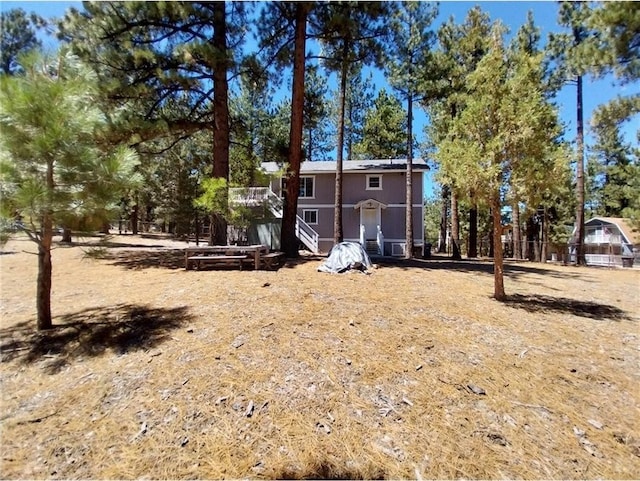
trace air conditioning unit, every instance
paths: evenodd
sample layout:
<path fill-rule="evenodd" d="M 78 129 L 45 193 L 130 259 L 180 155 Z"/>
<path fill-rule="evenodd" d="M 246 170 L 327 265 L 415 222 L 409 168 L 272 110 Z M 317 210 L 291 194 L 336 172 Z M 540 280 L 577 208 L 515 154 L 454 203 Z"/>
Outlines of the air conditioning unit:
<path fill-rule="evenodd" d="M 397 256 L 401 257 L 405 255 L 406 247 L 406 243 L 391 243 L 391 255 L 393 256 Z"/>

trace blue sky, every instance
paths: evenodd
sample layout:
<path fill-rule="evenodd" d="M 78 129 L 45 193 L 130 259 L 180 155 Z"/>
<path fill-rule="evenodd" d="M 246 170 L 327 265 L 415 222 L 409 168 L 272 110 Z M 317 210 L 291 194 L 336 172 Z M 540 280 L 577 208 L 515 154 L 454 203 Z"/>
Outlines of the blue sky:
<path fill-rule="evenodd" d="M 449 2 L 445 1 L 440 4 L 440 13 L 434 25 L 436 27 L 452 15 L 458 23 L 463 21 L 468 10 L 477 4 L 489 14 L 492 20 L 501 20 L 510 30 L 513 35 L 525 21 L 529 10 L 533 11 L 535 22 L 541 29 L 541 39 L 544 43 L 549 33 L 561 30 L 556 23 L 558 8 L 557 2 L 545 1 L 533 2 L 529 1 Z M 615 84 L 612 76 L 596 80 L 586 77 L 583 90 L 584 116 L 586 126 L 587 144 L 591 141 L 588 123 L 592 113 L 597 106 L 605 103 L 619 94 L 627 95 L 633 93 L 640 93 L 640 86 L 636 84 L 622 87 Z M 44 17 L 61 16 L 71 6 L 82 9 L 81 2 L 56 1 L 48 2 L 32 2 L 0 1 L 0 10 L 5 11 L 19 6 L 28 12 L 33 11 Z M 565 136 L 570 140 L 575 138 L 576 127 L 575 114 L 576 109 L 575 86 L 566 86 L 559 93 L 556 99 L 561 118 L 566 127 Z M 415 114 L 415 124 L 414 131 L 420 141 L 424 140 L 422 130 L 426 122 L 425 113 L 419 110 Z M 627 139 L 631 140 L 640 126 L 640 119 L 636 115 L 626 126 Z M 374 72 L 374 81 L 379 88 L 387 85 L 381 72 Z M 55 42 L 51 39 L 44 39 L 45 45 L 54 46 Z M 426 186 L 429 191 L 431 182 L 427 179 Z"/>

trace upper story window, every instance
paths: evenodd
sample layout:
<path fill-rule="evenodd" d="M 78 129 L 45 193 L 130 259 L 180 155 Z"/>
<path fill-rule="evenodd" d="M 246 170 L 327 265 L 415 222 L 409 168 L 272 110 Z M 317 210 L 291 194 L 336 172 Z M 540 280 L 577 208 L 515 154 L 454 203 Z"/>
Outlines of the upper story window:
<path fill-rule="evenodd" d="M 299 198 L 315 198 L 315 178 L 312 176 L 300 176 L 300 183 Z M 283 176 L 281 179 L 281 196 L 284 197 L 286 196 L 286 180 Z"/>
<path fill-rule="evenodd" d="M 378 174 L 368 174 L 366 177 L 366 190 L 382 190 L 382 176 Z"/>
<path fill-rule="evenodd" d="M 300 176 L 300 185 L 299 198 L 315 198 L 315 192 L 314 177 L 310 176 L 308 177 L 304 177 Z"/>

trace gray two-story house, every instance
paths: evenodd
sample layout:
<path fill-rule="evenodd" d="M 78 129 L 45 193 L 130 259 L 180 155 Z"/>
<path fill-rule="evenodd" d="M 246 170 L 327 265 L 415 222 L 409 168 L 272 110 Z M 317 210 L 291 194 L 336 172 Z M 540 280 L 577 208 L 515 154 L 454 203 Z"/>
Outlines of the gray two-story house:
<path fill-rule="evenodd" d="M 363 160 L 363 161 L 343 161 L 343 199 L 342 212 L 344 241 L 360 242 L 372 255 L 403 256 L 405 251 L 406 179 L 406 160 Z M 298 223 L 295 229 L 299 237 L 309 250 L 319 253 L 327 253 L 334 244 L 333 239 L 335 204 L 335 182 L 336 162 L 332 161 L 302 162 L 300 192 L 298 200 Z M 418 159 L 412 162 L 413 168 L 413 241 L 416 251 L 421 251 L 424 243 L 423 173 L 429 169 L 425 161 Z M 282 197 L 284 179 L 274 175 L 269 189 L 278 197 Z M 281 172 L 281 167 L 275 162 L 262 163 L 263 170 L 272 175 Z"/>

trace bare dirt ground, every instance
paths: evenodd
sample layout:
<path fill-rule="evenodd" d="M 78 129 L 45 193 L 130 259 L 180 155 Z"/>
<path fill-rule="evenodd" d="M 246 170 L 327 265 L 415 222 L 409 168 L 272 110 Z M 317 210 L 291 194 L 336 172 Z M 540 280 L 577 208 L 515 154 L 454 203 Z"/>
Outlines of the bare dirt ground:
<path fill-rule="evenodd" d="M 35 333 L 35 286 L 37 262 L 34 245 L 25 239 L 10 240 L 0 256 L 0 362 L 2 460 L 0 478 L 120 478 L 526 478 L 640 478 L 640 271 L 633 269 L 598 269 L 510 262 L 506 270 L 507 303 L 493 301 L 491 265 L 486 262 L 435 260 L 382 264 L 370 274 L 333 275 L 316 272 L 321 259 L 305 257 L 276 271 L 228 270 L 185 271 L 181 250 L 186 244 L 155 238 L 114 236 L 99 249 L 89 247 L 99 238 L 82 239 L 74 246 L 55 249 L 52 302 L 55 330 Z"/>

